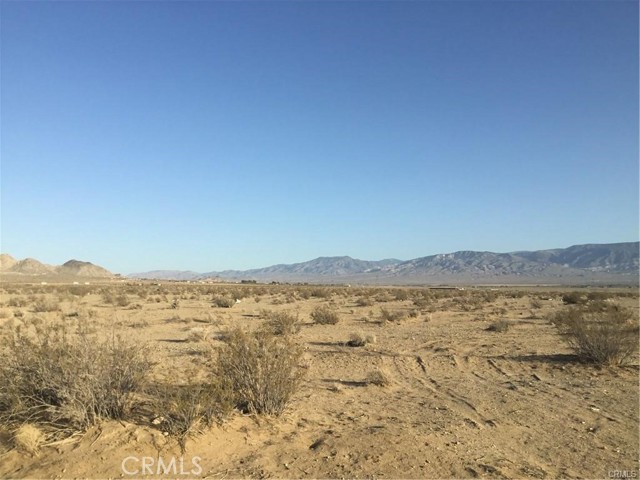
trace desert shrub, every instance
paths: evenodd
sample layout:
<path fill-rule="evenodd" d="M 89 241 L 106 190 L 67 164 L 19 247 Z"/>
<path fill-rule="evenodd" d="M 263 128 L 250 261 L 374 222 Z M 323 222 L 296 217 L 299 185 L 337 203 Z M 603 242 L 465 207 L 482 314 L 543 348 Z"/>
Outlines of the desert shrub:
<path fill-rule="evenodd" d="M 261 312 L 261 314 L 266 320 L 264 326 L 264 330 L 278 336 L 285 335 L 295 334 L 299 332 L 301 328 L 300 320 L 298 314 L 294 315 L 288 312 L 265 311 Z"/>
<path fill-rule="evenodd" d="M 378 293 L 375 297 L 376 302 L 384 303 L 391 302 L 395 300 L 395 296 L 391 295 L 389 292 L 385 291 Z"/>
<path fill-rule="evenodd" d="M 33 312 L 39 313 L 60 311 L 61 310 L 59 301 L 54 299 L 46 298 L 38 298 L 34 303 L 32 307 Z"/>
<path fill-rule="evenodd" d="M 596 300 L 601 301 L 608 300 L 606 299 L 612 298 L 610 294 L 606 292 L 592 291 L 587 294 L 587 300 L 592 301 Z"/>
<path fill-rule="evenodd" d="M 375 343 L 376 339 L 374 335 L 364 335 L 360 333 L 352 333 L 349 339 L 345 344 L 352 347 L 363 347 L 370 343 Z"/>
<path fill-rule="evenodd" d="M 396 289 L 391 292 L 397 301 L 405 301 L 409 299 L 409 292 L 405 289 Z"/>
<path fill-rule="evenodd" d="M 212 300 L 213 304 L 218 307 L 223 308 L 229 308 L 233 307 L 236 303 L 236 301 L 234 298 L 226 296 L 214 296 Z"/>
<path fill-rule="evenodd" d="M 532 297 L 530 301 L 530 305 L 532 309 L 538 309 L 542 308 L 543 304 L 542 300 L 541 299 L 536 297 Z"/>
<path fill-rule="evenodd" d="M 131 395 L 139 390 L 152 366 L 146 358 L 144 347 L 127 343 L 117 336 L 103 341 L 81 329 L 81 323 L 75 333 L 68 324 L 57 322 L 45 324 L 36 318 L 22 325 L 15 326 L 10 334 L 3 342 L 0 357 L 0 421 L 8 423 L 40 423 L 62 430 L 80 430 L 90 425 L 100 418 L 122 418 L 127 408 Z"/>
<path fill-rule="evenodd" d="M 380 308 L 380 317 L 382 322 L 398 322 L 404 319 L 407 315 L 405 311 L 397 310 L 393 311 L 385 308 Z"/>
<path fill-rule="evenodd" d="M 511 326 L 511 324 L 508 320 L 504 319 L 502 319 L 493 323 L 486 328 L 487 331 L 492 331 L 502 333 L 508 331 Z"/>
<path fill-rule="evenodd" d="M 563 303 L 567 305 L 576 305 L 580 304 L 585 303 L 587 297 L 583 297 L 579 292 L 570 292 L 563 295 L 562 298 Z"/>
<path fill-rule="evenodd" d="M 430 305 L 431 301 L 427 298 L 423 297 L 413 298 L 413 303 L 417 308 L 422 309 L 426 308 Z"/>
<path fill-rule="evenodd" d="M 334 310 L 328 307 L 324 306 L 318 306 L 313 310 L 311 314 L 311 318 L 314 323 L 321 324 L 337 324 L 340 319 L 339 314 Z"/>
<path fill-rule="evenodd" d="M 29 304 L 29 300 L 25 297 L 21 296 L 16 296 L 8 300 L 7 305 L 7 306 L 14 307 L 24 307 L 28 305 Z"/>
<path fill-rule="evenodd" d="M 102 292 L 102 299 L 105 304 L 113 305 L 115 306 L 124 307 L 128 306 L 130 302 L 129 298 L 126 293 L 117 294 L 114 290 L 107 289 Z"/>
<path fill-rule="evenodd" d="M 210 328 L 201 327 L 197 326 L 195 327 L 189 328 L 187 337 L 186 341 L 191 342 L 199 342 L 206 341 L 209 337 L 211 333 Z"/>
<path fill-rule="evenodd" d="M 225 338 L 225 343 L 218 352 L 217 362 L 214 377 L 218 379 L 223 389 L 229 392 L 236 406 L 244 411 L 261 414 L 280 415 L 300 385 L 302 376 L 299 364 L 303 350 L 287 336 L 277 336 L 261 331 L 249 333 L 236 329 L 229 332 Z"/>
<path fill-rule="evenodd" d="M 230 392 L 222 388 L 220 384 L 213 379 L 213 383 L 181 385 L 158 385 L 148 392 L 153 400 L 153 407 L 157 415 L 151 423 L 176 439 L 183 453 L 186 448 L 186 441 L 204 432 L 205 428 L 225 420 L 233 408 Z"/>
<path fill-rule="evenodd" d="M 314 287 L 309 290 L 309 293 L 311 297 L 326 299 L 330 298 L 332 295 L 332 290 L 326 287 Z"/>
<path fill-rule="evenodd" d="M 370 385 L 374 385 L 383 387 L 391 384 L 391 380 L 388 375 L 380 369 L 375 370 L 368 373 L 365 379 L 365 383 Z"/>
<path fill-rule="evenodd" d="M 600 312 L 592 312 L 583 308 L 571 307 L 554 314 L 551 319 L 557 326 L 569 345 L 582 360 L 602 365 L 621 365 L 626 363 L 638 350 L 639 331 L 637 319 L 633 321 L 631 313 L 616 306 Z"/>
<path fill-rule="evenodd" d="M 368 296 L 360 296 L 356 301 L 356 305 L 359 306 L 363 307 L 368 306 L 373 306 L 375 302 L 374 299 L 367 295 Z"/>

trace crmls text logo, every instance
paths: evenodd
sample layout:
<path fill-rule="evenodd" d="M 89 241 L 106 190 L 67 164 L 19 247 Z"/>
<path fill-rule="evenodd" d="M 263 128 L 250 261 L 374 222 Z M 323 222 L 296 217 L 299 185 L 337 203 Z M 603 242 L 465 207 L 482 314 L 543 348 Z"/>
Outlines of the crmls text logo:
<path fill-rule="evenodd" d="M 197 456 L 191 458 L 191 462 L 186 462 L 182 456 L 177 459 L 173 457 L 164 460 L 161 456 L 156 459 L 152 457 L 140 457 L 129 456 L 122 460 L 121 466 L 123 473 L 127 475 L 187 475 L 196 476 L 202 474 L 202 469 L 199 463 L 202 459 Z"/>
<path fill-rule="evenodd" d="M 616 479 L 636 479 L 638 476 L 638 472 L 634 470 L 612 470 L 614 471 L 609 471 L 608 474 L 609 478 Z"/>

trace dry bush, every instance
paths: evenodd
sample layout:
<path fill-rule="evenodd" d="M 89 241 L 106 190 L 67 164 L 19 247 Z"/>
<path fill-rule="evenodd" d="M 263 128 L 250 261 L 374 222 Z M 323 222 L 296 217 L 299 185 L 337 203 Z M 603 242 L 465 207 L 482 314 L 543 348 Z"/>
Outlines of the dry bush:
<path fill-rule="evenodd" d="M 395 300 L 395 296 L 391 295 L 389 292 L 385 291 L 378 293 L 375 297 L 376 302 L 383 303 L 391 302 Z"/>
<path fill-rule="evenodd" d="M 331 298 L 333 292 L 330 288 L 326 287 L 314 287 L 309 290 L 309 293 L 311 297 L 326 299 Z"/>
<path fill-rule="evenodd" d="M 377 338 L 373 335 L 366 335 L 366 336 L 361 333 L 350 333 L 350 338 L 346 343 L 347 346 L 356 347 L 363 347 L 370 343 L 375 343 Z"/>
<path fill-rule="evenodd" d="M 383 387 L 391 384 L 391 380 L 388 375 L 380 369 L 376 369 L 376 370 L 369 372 L 364 382 L 370 385 L 374 385 Z"/>
<path fill-rule="evenodd" d="M 260 315 L 267 320 L 266 321 L 262 329 L 276 336 L 287 335 L 297 334 L 301 329 L 301 325 L 298 314 L 294 315 L 288 312 L 280 312 L 263 310 Z"/>
<path fill-rule="evenodd" d="M 394 311 L 384 308 L 380 308 L 380 318 L 382 323 L 387 322 L 398 322 L 406 318 L 407 314 L 406 312 L 399 310 Z"/>
<path fill-rule="evenodd" d="M 77 323 L 78 331 L 74 333 L 70 325 L 60 322 L 44 323 L 36 318 L 14 328 L 3 342 L 0 357 L 0 421 L 10 424 L 29 422 L 46 425 L 59 430 L 81 430 L 94 423 L 100 418 L 122 418 L 126 412 L 131 395 L 140 389 L 149 372 L 151 366 L 146 357 L 146 351 L 138 345 L 128 344 L 115 335 L 106 340 L 101 340 L 83 330 L 81 323 Z"/>
<path fill-rule="evenodd" d="M 236 303 L 236 299 L 231 297 L 223 296 L 214 296 L 212 300 L 213 304 L 218 307 L 223 308 L 229 308 L 233 307 Z"/>
<path fill-rule="evenodd" d="M 56 312 L 61 310 L 60 303 L 57 299 L 45 298 L 39 298 L 34 302 L 32 307 L 32 311 L 38 313 L 52 312 Z"/>
<path fill-rule="evenodd" d="M 413 303 L 416 307 L 420 309 L 424 309 L 428 307 L 432 302 L 432 300 L 424 297 L 413 298 Z"/>
<path fill-rule="evenodd" d="M 405 289 L 397 289 L 393 291 L 393 295 L 395 296 L 395 300 L 400 301 L 405 301 L 409 299 L 409 292 Z"/>
<path fill-rule="evenodd" d="M 576 353 L 583 360 L 601 365 L 623 365 L 638 352 L 639 328 L 637 319 L 632 319 L 632 313 L 615 305 L 611 307 L 603 311 L 594 312 L 584 307 L 570 307 L 558 312 L 551 317 L 551 321 L 556 324 L 569 345 Z"/>
<path fill-rule="evenodd" d="M 211 333 L 210 328 L 196 326 L 188 329 L 187 342 L 197 342 L 206 341 L 209 337 Z"/>
<path fill-rule="evenodd" d="M 130 304 L 130 300 L 126 293 L 117 294 L 115 290 L 107 289 L 102 292 L 102 299 L 105 304 L 121 307 L 125 307 Z"/>
<path fill-rule="evenodd" d="M 356 301 L 356 305 L 362 307 L 369 306 L 373 306 L 375 302 L 375 300 L 374 299 L 367 295 L 368 296 L 360 296 Z"/>
<path fill-rule="evenodd" d="M 206 384 L 194 384 L 174 386 L 170 385 L 159 385 L 148 392 L 153 399 L 153 408 L 157 415 L 152 424 L 176 439 L 183 454 L 186 448 L 186 441 L 204 432 L 205 428 L 217 423 L 223 422 L 230 414 L 233 408 L 231 395 L 217 383 L 210 383 Z"/>
<path fill-rule="evenodd" d="M 543 307 L 543 303 L 541 299 L 536 297 L 532 297 L 530 301 L 530 305 L 532 309 L 539 309 Z"/>
<path fill-rule="evenodd" d="M 235 328 L 225 336 L 225 344 L 218 352 L 215 375 L 224 390 L 230 392 L 236 406 L 244 411 L 261 414 L 280 415 L 284 410 L 287 404 L 300 385 L 302 374 L 299 365 L 303 350 L 287 336 L 280 337 L 261 331 L 250 333 Z"/>
<path fill-rule="evenodd" d="M 311 313 L 311 318 L 315 324 L 329 324 L 333 325 L 338 323 L 340 319 L 339 314 L 334 310 L 326 306 L 317 306 Z"/>
<path fill-rule="evenodd" d="M 492 331 L 502 333 L 508 331 L 511 326 L 511 322 L 508 321 L 508 320 L 502 319 L 493 323 L 486 328 L 487 331 Z"/>
<path fill-rule="evenodd" d="M 576 305 L 586 303 L 587 298 L 578 292 L 570 292 L 563 295 L 562 298 L 563 303 L 567 305 Z"/>
<path fill-rule="evenodd" d="M 30 303 L 28 299 L 22 296 L 17 296 L 8 300 L 7 305 L 7 306 L 14 307 L 24 307 L 28 305 Z"/>

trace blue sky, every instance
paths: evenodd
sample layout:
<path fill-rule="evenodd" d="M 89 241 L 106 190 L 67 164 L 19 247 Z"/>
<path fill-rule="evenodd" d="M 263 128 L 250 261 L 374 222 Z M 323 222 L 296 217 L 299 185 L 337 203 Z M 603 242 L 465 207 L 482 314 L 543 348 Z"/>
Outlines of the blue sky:
<path fill-rule="evenodd" d="M 634 1 L 381 1 L 1 2 L 1 250 L 18 258 L 31 257 L 56 265 L 74 257 L 123 273 L 157 269 L 221 270 L 250 268 L 309 260 L 318 256 L 349 255 L 360 259 L 409 258 L 459 250 L 516 251 L 638 240 L 638 3 Z"/>

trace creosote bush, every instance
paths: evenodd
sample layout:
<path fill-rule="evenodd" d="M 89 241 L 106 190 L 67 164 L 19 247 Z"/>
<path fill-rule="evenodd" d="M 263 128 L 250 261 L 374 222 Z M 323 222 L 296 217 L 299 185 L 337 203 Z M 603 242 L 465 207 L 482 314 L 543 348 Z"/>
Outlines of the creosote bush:
<path fill-rule="evenodd" d="M 594 311 L 587 307 L 568 307 L 551 316 L 551 321 L 556 324 L 569 345 L 576 353 L 583 360 L 601 365 L 624 365 L 638 350 L 639 332 L 638 321 L 632 317 L 631 312 L 623 309 L 616 305 L 612 305 L 604 310 Z"/>
<path fill-rule="evenodd" d="M 314 323 L 321 324 L 337 324 L 340 319 L 338 313 L 334 310 L 328 307 L 324 306 L 318 306 L 313 310 L 311 314 L 311 318 Z"/>
<path fill-rule="evenodd" d="M 15 327 L 3 341 L 0 359 L 0 422 L 8 424 L 21 424 L 27 422 L 45 425 L 56 430 L 74 431 L 84 429 L 102 418 L 118 419 L 123 417 L 128 407 L 131 395 L 140 390 L 150 370 L 151 364 L 146 358 L 145 349 L 137 345 L 130 344 L 115 335 L 107 339 L 99 339 L 88 333 L 78 321 L 72 329 L 70 320 L 45 323 L 41 320 L 33 319 Z"/>
<path fill-rule="evenodd" d="M 219 350 L 214 375 L 220 383 L 221 387 L 230 393 L 236 406 L 240 409 L 252 413 L 275 415 L 280 415 L 300 385 L 302 374 L 299 364 L 303 351 L 299 345 L 293 342 L 289 336 L 277 336 L 265 331 L 249 333 L 236 329 L 229 332 L 225 337 L 225 343 Z"/>
<path fill-rule="evenodd" d="M 266 320 L 263 329 L 268 332 L 278 336 L 295 334 L 299 332 L 301 328 L 300 320 L 298 314 L 294 315 L 288 312 L 281 311 L 281 312 L 265 310 L 260 313 Z"/>

